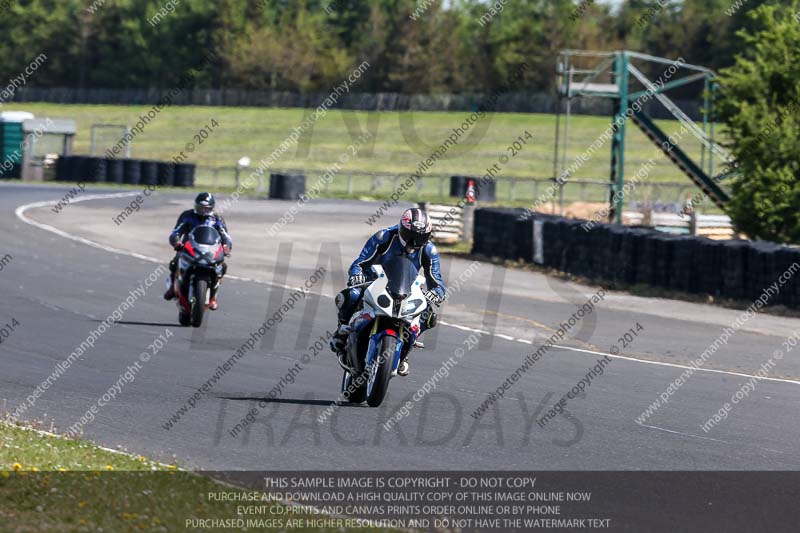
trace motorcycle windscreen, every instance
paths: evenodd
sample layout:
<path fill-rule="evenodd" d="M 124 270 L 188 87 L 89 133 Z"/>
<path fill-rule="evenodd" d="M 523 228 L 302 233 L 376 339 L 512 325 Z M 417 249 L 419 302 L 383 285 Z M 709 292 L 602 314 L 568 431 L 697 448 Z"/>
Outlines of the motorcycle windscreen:
<path fill-rule="evenodd" d="M 387 278 L 387 286 L 386 290 L 392 295 L 406 297 L 411 294 L 413 284 L 415 281 L 418 273 L 418 269 L 412 261 L 406 256 L 399 255 L 392 257 L 381 263 Z"/>
<path fill-rule="evenodd" d="M 211 246 L 220 243 L 221 239 L 219 233 L 215 228 L 208 226 L 199 226 L 191 231 L 190 236 L 197 244 Z"/>

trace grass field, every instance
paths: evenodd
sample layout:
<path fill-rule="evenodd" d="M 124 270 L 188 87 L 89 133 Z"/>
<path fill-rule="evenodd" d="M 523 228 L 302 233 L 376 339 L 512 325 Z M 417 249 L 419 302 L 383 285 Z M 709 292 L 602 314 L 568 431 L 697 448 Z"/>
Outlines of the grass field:
<path fill-rule="evenodd" d="M 241 502 L 212 499 L 207 495 L 236 492 L 240 489 L 218 484 L 210 479 L 153 462 L 143 457 L 110 452 L 85 441 L 62 438 L 0 421 L 0 530 L 5 531 L 165 531 L 231 531 L 231 527 L 213 527 L 213 523 L 187 522 L 192 520 L 215 519 L 240 519 L 245 523 L 247 517 L 237 513 Z M 290 515 L 282 504 L 267 500 L 253 503 L 269 507 L 269 513 L 256 517 L 282 520 L 281 526 L 273 522 L 273 528 L 249 527 L 250 531 L 274 530 L 311 531 L 305 527 L 288 527 L 287 519 L 295 517 L 316 518 L 320 515 Z M 314 531 L 334 531 L 334 529 L 313 528 Z"/>
<path fill-rule="evenodd" d="M 331 189 L 332 195 L 344 195 L 347 190 L 347 176 L 355 174 L 352 184 L 354 193 L 378 196 L 391 190 L 392 180 L 376 180 L 360 173 L 409 174 L 470 114 L 466 112 L 360 112 L 335 110 L 320 118 L 309 131 L 276 162 L 273 169 L 301 169 L 308 172 L 325 170 L 347 153 L 349 158 L 334 179 Z M 198 182 L 203 185 L 228 186 L 233 184 L 233 168 L 240 157 L 247 156 L 255 162 L 271 153 L 303 119 L 308 110 L 298 109 L 198 107 L 165 107 L 132 142 L 132 158 L 170 160 L 183 152 L 189 161 L 205 167 L 231 167 L 214 177 L 208 169 L 198 171 Z M 439 179 L 454 175 L 481 175 L 502 156 L 510 157 L 497 176 L 501 178 L 552 178 L 555 115 L 495 113 L 487 115 L 474 126 L 472 136 L 465 137 L 427 172 L 425 197 L 434 198 L 440 188 Z M 89 153 L 91 125 L 96 123 L 133 125 L 150 110 L 150 106 L 108 106 L 29 103 L 9 106 L 7 110 L 27 110 L 40 117 L 69 118 L 76 120 L 78 128 L 75 144 L 76 153 Z M 655 164 L 644 183 L 678 182 L 693 190 L 688 179 L 660 153 L 634 125 L 629 124 L 625 174 L 631 176 L 653 157 Z M 610 118 L 590 116 L 572 116 L 567 164 L 587 149 L 608 127 Z M 610 147 L 606 143 L 572 177 L 576 180 L 608 180 Z M 699 162 L 701 145 L 690 135 L 684 135 L 681 146 Z M 536 194 L 531 183 L 515 184 L 513 194 L 523 200 Z M 531 137 L 514 157 L 509 149 L 510 144 L 528 131 Z M 373 133 L 374 144 L 365 143 L 355 152 L 350 147 L 363 132 Z M 601 201 L 607 193 L 603 187 L 589 186 L 587 200 Z M 677 121 L 658 121 L 667 133 L 679 131 Z M 510 183 L 500 186 L 501 198 L 512 200 Z M 574 200 L 579 199 L 578 186 L 569 185 L 567 195 Z M 200 144 L 195 135 L 207 125 L 208 137 Z M 114 143 L 110 137 L 105 139 L 104 148 Z M 188 150 L 187 143 L 193 143 L 193 152 Z"/>

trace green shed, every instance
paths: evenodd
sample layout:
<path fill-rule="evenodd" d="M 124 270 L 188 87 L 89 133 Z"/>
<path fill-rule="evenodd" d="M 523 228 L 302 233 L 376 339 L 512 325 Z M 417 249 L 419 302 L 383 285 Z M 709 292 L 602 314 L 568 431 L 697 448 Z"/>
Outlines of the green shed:
<path fill-rule="evenodd" d="M 0 113 L 0 179 L 20 178 L 23 159 L 23 144 L 24 140 L 23 123 L 25 120 L 34 118 L 33 114 L 26 112 L 14 111 Z"/>

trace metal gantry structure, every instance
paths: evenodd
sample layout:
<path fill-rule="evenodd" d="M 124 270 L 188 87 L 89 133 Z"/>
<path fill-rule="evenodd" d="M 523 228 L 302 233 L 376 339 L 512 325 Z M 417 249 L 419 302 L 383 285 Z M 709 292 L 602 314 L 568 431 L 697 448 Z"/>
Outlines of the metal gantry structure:
<path fill-rule="evenodd" d="M 714 121 L 714 95 L 719 90 L 715 73 L 709 68 L 626 50 L 609 52 L 577 50 L 564 50 L 559 55 L 557 67 L 559 100 L 557 110 L 553 172 L 555 181 L 560 185 L 559 202 L 563 209 L 563 186 L 569 182 L 571 168 L 567 165 L 570 117 L 572 112 L 572 99 L 582 97 L 607 98 L 612 100 L 611 145 L 609 192 L 609 219 L 621 224 L 625 178 L 625 157 L 627 125 L 629 119 L 685 174 L 721 209 L 728 200 L 728 195 L 719 185 L 720 181 L 731 174 L 730 169 L 714 177 L 714 161 L 716 156 L 730 162 L 729 156 L 715 140 Z M 661 103 L 701 145 L 701 156 L 699 164 L 693 161 L 674 139 L 661 130 L 644 110 L 644 104 L 654 99 Z M 665 93 L 679 87 L 700 82 L 704 83 L 701 128 Z M 656 82 L 651 81 L 635 63 L 666 71 Z M 565 121 L 562 127 L 562 113 Z"/>

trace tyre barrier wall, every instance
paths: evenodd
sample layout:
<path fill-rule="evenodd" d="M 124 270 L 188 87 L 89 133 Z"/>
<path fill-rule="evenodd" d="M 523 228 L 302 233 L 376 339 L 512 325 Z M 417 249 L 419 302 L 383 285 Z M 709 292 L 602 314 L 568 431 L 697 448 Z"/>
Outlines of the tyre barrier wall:
<path fill-rule="evenodd" d="M 476 210 L 472 253 L 490 257 L 531 262 L 600 282 L 631 285 L 640 284 L 689 293 L 741 300 L 754 301 L 770 286 L 795 263 L 800 264 L 800 249 L 772 243 L 734 240 L 717 241 L 702 237 L 668 234 L 651 229 L 605 224 L 597 224 L 587 231 L 582 226 L 586 221 L 539 214 L 527 217 L 525 209 L 480 208 Z M 790 279 L 768 300 L 768 305 L 782 305 L 792 308 L 800 308 L 800 272 L 790 272 Z"/>
<path fill-rule="evenodd" d="M 484 180 L 478 177 L 462 176 L 451 176 L 450 181 L 450 197 L 463 198 L 466 196 L 470 179 L 474 182 L 476 199 L 484 201 L 492 202 L 496 201 L 496 181 L 493 179 Z"/>
<path fill-rule="evenodd" d="M 270 177 L 269 194 L 269 198 L 275 199 L 299 200 L 306 191 L 306 179 L 305 175 L 299 174 L 282 174 L 272 173 Z"/>
<path fill-rule="evenodd" d="M 55 181 L 67 182 L 106 183 L 137 185 L 152 185 L 184 187 L 193 187 L 195 180 L 195 165 L 187 163 L 176 163 L 147 160 L 99 158 L 81 155 L 60 156 L 56 162 Z"/>

